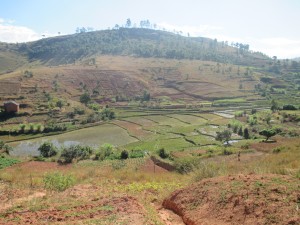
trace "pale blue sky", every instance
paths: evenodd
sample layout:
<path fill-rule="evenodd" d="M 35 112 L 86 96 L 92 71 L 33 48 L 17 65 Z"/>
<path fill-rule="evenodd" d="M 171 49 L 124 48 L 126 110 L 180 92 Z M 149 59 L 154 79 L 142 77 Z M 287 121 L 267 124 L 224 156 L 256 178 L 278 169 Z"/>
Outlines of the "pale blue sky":
<path fill-rule="evenodd" d="M 300 56 L 300 0 L 176 0 L 106 0 L 4 0 L 0 0 L 0 41 L 17 42 L 36 40 L 43 34 L 47 36 L 57 35 L 57 33 L 68 34 L 75 32 L 76 27 L 92 27 L 98 30 L 112 27 L 116 24 L 123 25 L 128 17 L 138 24 L 140 20 L 148 19 L 152 22 L 171 30 L 175 29 L 179 31 L 188 32 L 193 36 L 201 36 L 215 38 L 219 40 L 236 41 L 250 44 L 250 49 L 264 52 L 271 56 L 276 55 L 283 58 Z"/>

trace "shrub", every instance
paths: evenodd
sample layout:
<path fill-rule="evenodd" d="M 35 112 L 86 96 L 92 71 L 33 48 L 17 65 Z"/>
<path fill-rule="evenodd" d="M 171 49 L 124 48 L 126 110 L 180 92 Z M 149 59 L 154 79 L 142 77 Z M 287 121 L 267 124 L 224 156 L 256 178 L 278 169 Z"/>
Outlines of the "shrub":
<path fill-rule="evenodd" d="M 232 128 L 233 132 L 236 133 L 237 133 L 240 127 L 242 127 L 242 123 L 240 121 L 236 120 L 232 120 L 231 119 L 230 124 L 228 127 Z"/>
<path fill-rule="evenodd" d="M 80 115 L 84 115 L 85 114 L 85 110 L 80 108 L 74 108 L 74 113 Z"/>
<path fill-rule="evenodd" d="M 249 149 L 250 145 L 249 143 L 246 143 L 242 145 L 241 148 L 242 149 L 246 150 Z"/>
<path fill-rule="evenodd" d="M 114 159 L 119 159 L 120 157 L 120 155 L 115 154 L 114 146 L 108 143 L 104 143 L 106 144 L 101 145 L 97 152 L 95 156 L 95 160 Z"/>
<path fill-rule="evenodd" d="M 215 140 L 223 142 L 224 140 L 228 146 L 229 145 L 229 141 L 231 137 L 231 133 L 232 134 L 230 130 L 223 130 L 225 131 L 217 132 L 216 131 L 216 135 Z"/>
<path fill-rule="evenodd" d="M 93 150 L 92 148 L 88 146 L 75 145 L 68 147 L 64 147 L 61 154 L 61 159 L 62 159 L 64 163 L 71 163 L 74 159 L 79 160 L 87 159 L 92 154 Z"/>
<path fill-rule="evenodd" d="M 110 144 L 106 143 L 101 146 L 101 150 L 103 151 L 105 157 L 109 157 L 112 153 L 113 155 L 113 150 L 114 146 Z"/>
<path fill-rule="evenodd" d="M 57 149 L 53 144 L 52 142 L 44 142 L 38 149 L 39 153 L 40 151 L 41 156 L 45 157 L 46 158 L 54 156 L 57 154 Z"/>
<path fill-rule="evenodd" d="M 249 139 L 250 137 L 248 128 L 245 128 L 243 134 L 243 135 L 245 139 Z"/>
<path fill-rule="evenodd" d="M 2 169 L 10 166 L 19 162 L 19 160 L 8 158 L 3 155 L 1 155 L 0 158 L 0 169 Z"/>
<path fill-rule="evenodd" d="M 235 117 L 242 117 L 244 113 L 243 111 L 236 111 L 234 114 Z"/>
<path fill-rule="evenodd" d="M 255 116 L 249 116 L 247 121 L 250 125 L 251 126 L 258 124 L 257 123 L 257 117 Z"/>
<path fill-rule="evenodd" d="M 104 120 L 111 120 L 115 118 L 115 112 L 108 108 L 105 108 L 105 109 L 101 111 L 101 119 Z"/>
<path fill-rule="evenodd" d="M 5 144 L 4 141 L 0 140 L 0 149 L 2 149 Z"/>
<path fill-rule="evenodd" d="M 123 159 L 127 159 L 129 155 L 128 152 L 129 151 L 123 150 L 121 153 L 120 158 Z"/>
<path fill-rule="evenodd" d="M 284 105 L 283 108 L 283 110 L 297 110 L 297 107 L 293 105 L 289 104 L 288 105 Z"/>
<path fill-rule="evenodd" d="M 19 132 L 21 133 L 25 133 L 25 131 L 26 125 L 24 124 L 20 124 L 19 127 L 20 127 Z"/>
<path fill-rule="evenodd" d="M 243 136 L 243 130 L 241 126 L 238 131 L 238 135 L 241 136 Z"/>
<path fill-rule="evenodd" d="M 11 150 L 12 152 L 13 148 L 12 147 L 6 144 L 1 140 L 0 141 L 0 150 L 4 150 L 1 152 L 3 152 L 9 155 L 10 153 Z"/>
<path fill-rule="evenodd" d="M 181 158 L 183 159 L 178 159 L 176 160 L 174 165 L 176 169 L 177 172 L 184 174 L 186 174 L 194 170 L 195 167 L 196 169 L 197 163 L 197 162 L 195 158 Z"/>
<path fill-rule="evenodd" d="M 86 106 L 91 100 L 91 98 L 89 94 L 87 93 L 85 93 L 81 95 L 80 98 L 80 102 L 85 104 Z"/>
<path fill-rule="evenodd" d="M 141 158 L 145 156 L 143 155 L 145 155 L 143 150 L 137 149 L 135 150 L 131 150 L 130 154 L 129 155 L 130 158 Z"/>
<path fill-rule="evenodd" d="M 72 186 L 75 184 L 75 180 L 74 176 L 70 175 L 65 175 L 58 172 L 53 172 L 55 173 L 50 173 L 46 174 L 43 178 L 44 187 L 49 190 L 56 191 L 63 191 Z"/>
<path fill-rule="evenodd" d="M 253 108 L 252 110 L 251 108 L 251 113 L 252 115 L 256 113 L 257 111 L 257 109 Z"/>
<path fill-rule="evenodd" d="M 284 147 L 278 147 L 274 148 L 272 152 L 275 154 L 280 153 L 283 149 L 284 151 Z"/>
<path fill-rule="evenodd" d="M 162 148 L 158 150 L 158 154 L 161 158 L 165 159 L 169 157 L 169 153 L 167 152 L 166 151 L 164 148 Z"/>
<path fill-rule="evenodd" d="M 231 155 L 232 153 L 233 152 L 227 149 L 224 149 L 222 153 L 224 155 Z"/>

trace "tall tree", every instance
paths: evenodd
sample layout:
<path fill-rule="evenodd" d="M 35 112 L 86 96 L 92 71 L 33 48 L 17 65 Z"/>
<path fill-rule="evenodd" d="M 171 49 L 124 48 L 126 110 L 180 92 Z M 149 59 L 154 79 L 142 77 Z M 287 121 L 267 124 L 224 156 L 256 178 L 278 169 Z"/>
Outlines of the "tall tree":
<path fill-rule="evenodd" d="M 217 134 L 215 138 L 216 140 L 221 142 L 225 141 L 227 146 L 228 144 L 229 146 L 229 141 L 231 137 L 232 133 L 230 130 L 223 130 L 225 131 L 217 132 L 216 132 Z"/>
<path fill-rule="evenodd" d="M 272 129 L 265 129 L 259 132 L 259 134 L 266 137 L 265 143 L 266 142 L 267 142 L 270 137 L 275 136 L 278 132 L 274 129 L 270 128 Z"/>
<path fill-rule="evenodd" d="M 131 21 L 129 17 L 126 22 L 126 26 L 127 28 L 131 27 Z"/>

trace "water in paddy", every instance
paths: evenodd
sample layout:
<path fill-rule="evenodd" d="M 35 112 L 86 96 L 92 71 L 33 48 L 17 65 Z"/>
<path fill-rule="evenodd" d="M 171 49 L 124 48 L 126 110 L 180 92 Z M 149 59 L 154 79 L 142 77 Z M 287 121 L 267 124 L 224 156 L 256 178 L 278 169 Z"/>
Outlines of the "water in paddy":
<path fill-rule="evenodd" d="M 46 141 L 50 141 L 58 147 L 63 146 L 68 146 L 78 144 L 91 146 L 96 147 L 101 145 L 105 143 L 109 143 L 116 146 L 120 146 L 137 141 L 138 140 L 128 135 L 127 131 L 115 125 L 111 124 L 106 124 L 97 126 L 94 127 L 86 128 L 66 133 L 58 135 L 51 136 L 38 138 L 25 141 L 20 141 L 9 144 L 15 149 L 11 153 L 11 155 L 25 156 L 29 155 L 34 156 L 39 155 L 38 148 L 42 143 Z"/>

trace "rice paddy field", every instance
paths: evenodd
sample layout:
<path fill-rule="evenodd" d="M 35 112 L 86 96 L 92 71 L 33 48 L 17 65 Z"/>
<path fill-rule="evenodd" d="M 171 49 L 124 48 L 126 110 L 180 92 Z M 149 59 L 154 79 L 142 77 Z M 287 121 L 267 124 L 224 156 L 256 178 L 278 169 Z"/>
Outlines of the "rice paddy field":
<path fill-rule="evenodd" d="M 45 141 L 51 141 L 57 146 L 77 144 L 89 145 L 94 147 L 98 147 L 105 143 L 111 144 L 121 149 L 132 150 L 138 149 L 148 151 L 156 151 L 162 148 L 168 151 L 178 151 L 188 149 L 193 149 L 208 145 L 215 144 L 216 142 L 213 137 L 219 125 L 211 125 L 210 123 L 223 125 L 227 123 L 228 119 L 212 114 L 202 114 L 187 114 L 149 115 L 128 117 L 104 124 L 56 135 L 32 139 L 24 141 L 12 142 L 10 145 L 15 148 L 11 155 L 38 155 L 38 147 Z"/>

